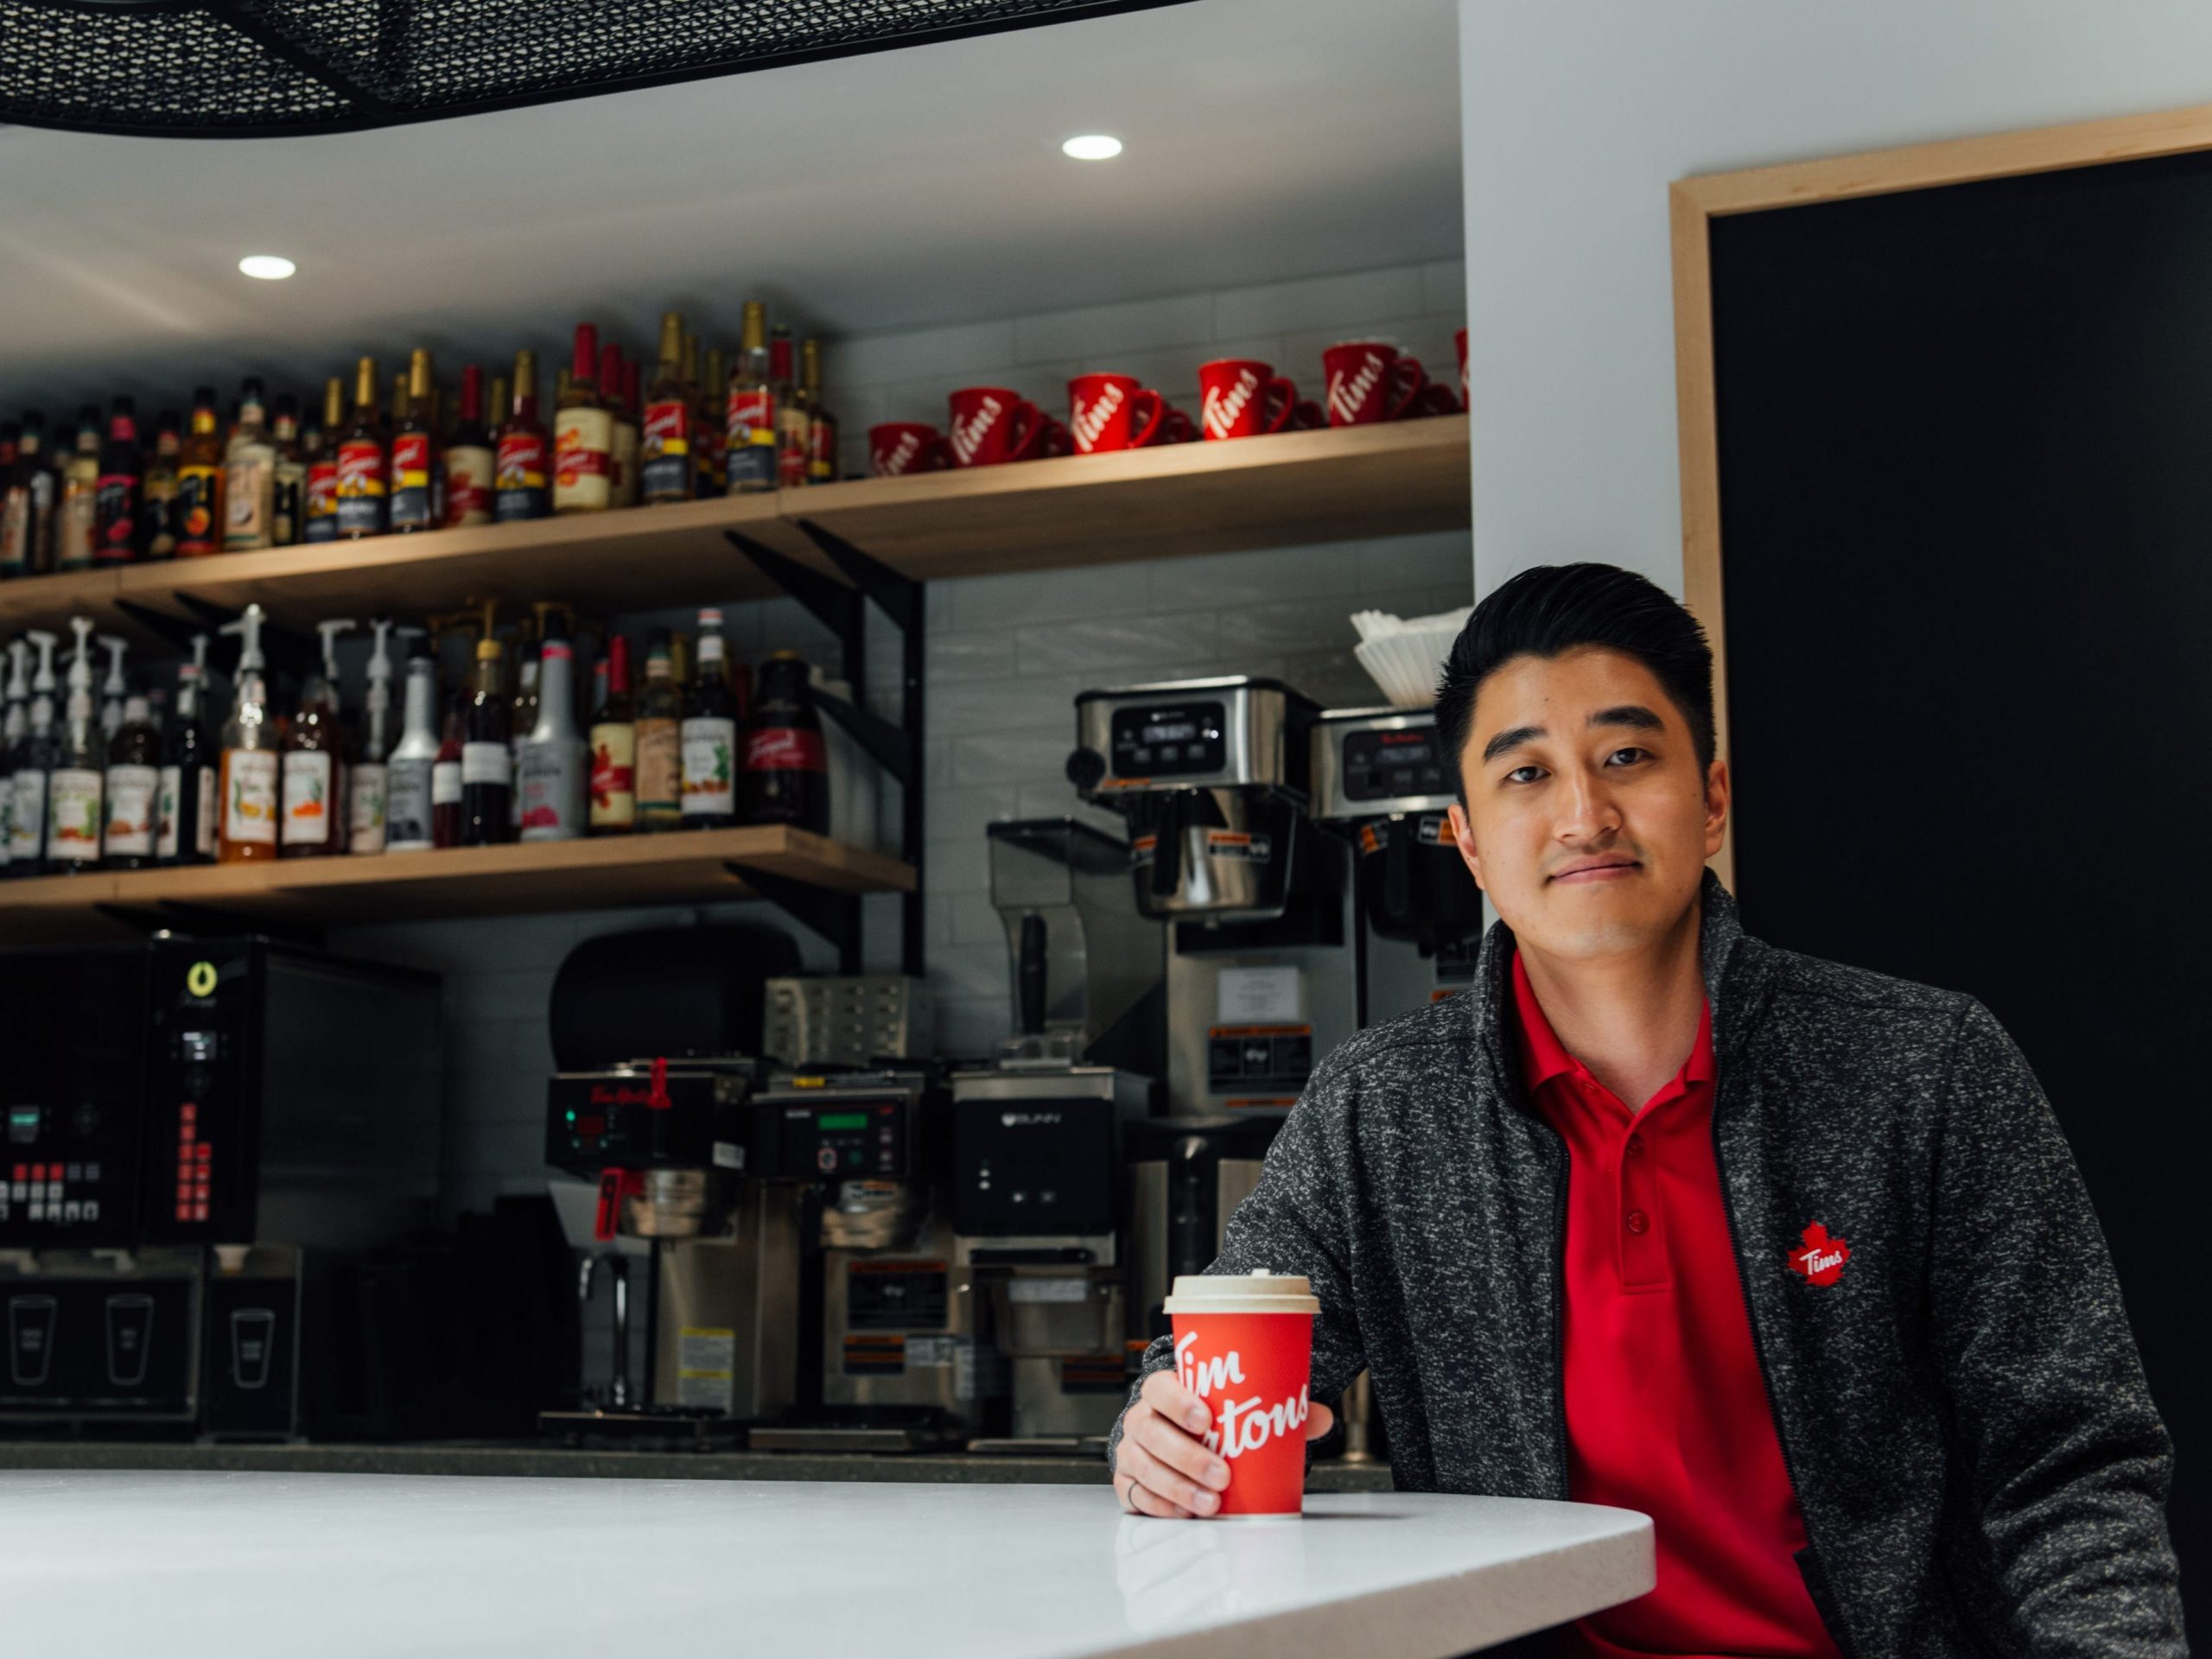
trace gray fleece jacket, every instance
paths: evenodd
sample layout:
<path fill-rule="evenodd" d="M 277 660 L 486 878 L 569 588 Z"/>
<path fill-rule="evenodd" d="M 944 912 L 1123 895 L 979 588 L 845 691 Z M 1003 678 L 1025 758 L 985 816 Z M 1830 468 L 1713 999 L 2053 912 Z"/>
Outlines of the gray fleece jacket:
<path fill-rule="evenodd" d="M 1977 999 L 1777 949 L 1744 932 L 1733 899 L 1708 870 L 1701 893 L 1701 957 L 1716 1057 L 1713 1144 L 1757 1351 L 1809 1542 L 1799 1562 L 1821 1618 L 1848 1659 L 2184 1655 L 2177 1571 L 2164 1520 L 2171 1443 L 2149 1396 L 2101 1232 L 2050 1105 L 2017 1046 Z M 1512 932 L 1500 921 L 1484 937 L 1471 992 L 1362 1033 L 1326 1057 L 1285 1124 L 1211 1272 L 1306 1274 L 1318 1294 L 1313 1392 L 1327 1396 L 1368 1367 L 1400 1490 L 1568 1497 L 1560 1349 L 1567 1152 L 1525 1096 L 1511 1005 Z M 1848 1268 L 1826 1286 L 1791 1271 L 1786 1259 L 1814 1220 L 1849 1242 Z M 1173 1365 L 1164 1337 L 1146 1352 L 1145 1374 Z"/>

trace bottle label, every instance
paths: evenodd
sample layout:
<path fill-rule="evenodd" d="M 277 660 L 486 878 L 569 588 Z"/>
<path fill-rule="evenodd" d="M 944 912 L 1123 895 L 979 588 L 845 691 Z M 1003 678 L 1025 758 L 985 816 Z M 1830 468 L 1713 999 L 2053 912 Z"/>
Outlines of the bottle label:
<path fill-rule="evenodd" d="M 274 846 L 277 839 L 279 757 L 274 750 L 231 749 L 224 751 L 221 839 L 229 842 Z"/>
<path fill-rule="evenodd" d="M 687 499 L 692 493 L 690 407 L 679 398 L 653 402 L 647 406 L 640 448 L 642 493 L 649 500 Z"/>
<path fill-rule="evenodd" d="M 827 772 L 826 747 L 820 732 L 796 728 L 764 728 L 748 734 L 745 766 L 749 772 Z"/>
<path fill-rule="evenodd" d="M 462 786 L 486 786 L 512 787 L 512 756 L 507 744 L 495 741 L 469 741 L 463 744 L 459 778 Z"/>
<path fill-rule="evenodd" d="M 11 861 L 35 863 L 42 854 L 48 773 L 34 767 L 20 771 L 13 779 L 13 810 L 10 828 Z"/>
<path fill-rule="evenodd" d="M 178 812 L 181 770 L 176 766 L 164 766 L 159 770 L 156 800 L 156 856 L 163 859 L 174 859 L 178 852 L 179 828 Z"/>
<path fill-rule="evenodd" d="M 627 722 L 604 722 L 593 726 L 590 734 L 591 760 L 589 821 L 594 827 L 632 826 L 635 818 L 636 737 L 634 726 Z"/>
<path fill-rule="evenodd" d="M 340 536 L 358 536 L 381 533 L 385 527 L 385 474 L 382 447 L 373 439 L 348 439 L 340 444 L 337 457 L 336 494 L 336 530 Z"/>
<path fill-rule="evenodd" d="M 96 524 L 97 491 L 92 481 L 71 478 L 65 486 L 65 493 L 55 528 L 54 561 L 56 569 L 88 569 L 94 562 Z"/>
<path fill-rule="evenodd" d="M 0 574 L 22 575 L 29 567 L 30 502 L 29 490 L 17 487 L 8 490 L 4 500 L 0 500 Z"/>
<path fill-rule="evenodd" d="M 152 857 L 156 849 L 156 804 L 162 774 L 154 767 L 129 764 L 111 766 L 106 774 L 106 818 L 103 847 L 104 855 Z"/>
<path fill-rule="evenodd" d="M 83 863 L 96 861 L 100 854 L 102 789 L 102 773 L 91 769 L 56 768 L 48 777 L 47 856 Z"/>
<path fill-rule="evenodd" d="M 138 530 L 137 479 L 127 474 L 104 474 L 98 480 L 96 503 L 96 558 L 102 563 L 125 563 L 134 556 Z"/>
<path fill-rule="evenodd" d="M 696 716 L 683 720 L 681 730 L 681 807 L 684 815 L 727 815 L 734 811 L 734 773 L 735 721 L 727 717 Z"/>
<path fill-rule="evenodd" d="M 283 802 L 282 841 L 288 845 L 327 845 L 330 843 L 334 779 L 334 757 L 325 752 L 293 752 L 283 754 L 282 767 Z"/>
<path fill-rule="evenodd" d="M 460 760 L 447 761 L 442 760 L 434 764 L 431 772 L 431 798 L 433 806 L 459 806 L 462 798 L 462 766 Z"/>
<path fill-rule="evenodd" d="M 279 546 L 293 545 L 302 538 L 306 469 L 296 461 L 279 459 L 273 475 L 270 531 L 272 544 Z"/>
<path fill-rule="evenodd" d="M 186 556 L 217 552 L 220 531 L 217 518 L 220 493 L 220 474 L 214 466 L 194 464 L 179 468 L 172 518 L 177 539 L 176 553 Z"/>
<path fill-rule="evenodd" d="M 611 499 L 612 418 L 609 410 L 579 406 L 558 411 L 555 421 L 554 508 L 594 510 L 608 507 Z"/>
<path fill-rule="evenodd" d="M 673 811 L 680 807 L 680 740 L 677 722 L 672 719 L 639 720 L 634 729 L 635 755 L 635 798 L 639 809 Z"/>
<path fill-rule="evenodd" d="M 212 858 L 216 852 L 217 833 L 217 791 L 215 769 L 210 766 L 195 767 L 196 782 L 192 788 L 196 807 L 194 823 L 193 851 L 201 858 Z"/>
<path fill-rule="evenodd" d="M 388 772 L 385 765 L 365 762 L 353 768 L 349 776 L 348 851 L 357 854 L 378 853 L 385 849 L 388 824 Z"/>
<path fill-rule="evenodd" d="M 495 476 L 495 518 L 501 522 L 543 517 L 548 511 L 548 459 L 543 435 L 533 432 L 514 432 L 502 435 L 499 441 Z"/>
<path fill-rule="evenodd" d="M 519 828 L 524 840 L 573 838 L 582 828 L 576 821 L 575 775 L 577 759 L 573 741 L 529 743 L 522 749 L 519 769 Z"/>
<path fill-rule="evenodd" d="M 429 528 L 431 523 L 431 442 L 426 432 L 401 432 L 393 436 L 391 451 L 391 494 L 388 522 L 392 530 Z"/>
<path fill-rule="evenodd" d="M 147 478 L 140 492 L 141 545 L 143 556 L 149 560 L 172 557 L 176 549 L 175 518 L 177 478 L 173 472 Z"/>
<path fill-rule="evenodd" d="M 389 766 L 386 779 L 385 845 L 388 850 L 415 850 L 432 847 L 432 764 L 417 760 L 393 762 Z"/>
<path fill-rule="evenodd" d="M 446 451 L 447 510 L 444 523 L 448 526 L 464 526 L 487 524 L 493 521 L 495 458 L 489 447 L 457 444 Z"/>
<path fill-rule="evenodd" d="M 772 393 L 765 385 L 732 390 L 728 396 L 726 429 L 727 447 L 733 454 L 741 448 L 755 445 L 772 446 L 775 443 L 775 412 Z"/>
<path fill-rule="evenodd" d="M 273 465 L 259 459 L 232 461 L 228 468 L 226 486 L 226 518 L 225 546 L 227 550 L 244 550 L 268 547 L 272 542 Z"/>
<path fill-rule="evenodd" d="M 318 459 L 309 468 L 307 474 L 304 539 L 308 542 L 327 542 L 336 538 L 337 489 L 338 468 L 334 459 Z"/>

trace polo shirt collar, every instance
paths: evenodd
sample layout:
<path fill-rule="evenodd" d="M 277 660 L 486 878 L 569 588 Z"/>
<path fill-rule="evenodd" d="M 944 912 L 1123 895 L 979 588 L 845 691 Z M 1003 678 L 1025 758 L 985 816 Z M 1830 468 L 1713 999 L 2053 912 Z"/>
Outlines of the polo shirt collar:
<path fill-rule="evenodd" d="M 1535 995 L 1522 955 L 1516 948 L 1513 952 L 1510 967 L 1512 1001 L 1517 1015 L 1524 1079 L 1529 1096 L 1534 1100 L 1544 1084 L 1562 1075 L 1573 1075 L 1593 1081 L 1582 1062 L 1564 1050 Z M 1715 1075 L 1711 1036 L 1712 1002 L 1708 996 L 1703 1005 L 1698 1037 L 1678 1078 L 1685 1084 L 1710 1083 Z"/>

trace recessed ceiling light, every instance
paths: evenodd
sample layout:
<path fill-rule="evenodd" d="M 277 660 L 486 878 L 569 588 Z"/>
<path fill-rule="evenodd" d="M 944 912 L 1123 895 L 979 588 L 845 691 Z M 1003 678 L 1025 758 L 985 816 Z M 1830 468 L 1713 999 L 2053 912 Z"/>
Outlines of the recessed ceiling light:
<path fill-rule="evenodd" d="M 1069 138 L 1062 146 L 1064 153 L 1071 158 L 1088 161 L 1101 161 L 1116 157 L 1122 152 L 1123 145 L 1118 138 L 1107 135 L 1085 135 Z"/>
<path fill-rule="evenodd" d="M 296 268 L 293 261 L 279 256 L 255 253 L 241 258 L 238 264 L 239 270 L 249 276 L 266 280 L 277 280 L 289 277 L 294 275 Z"/>

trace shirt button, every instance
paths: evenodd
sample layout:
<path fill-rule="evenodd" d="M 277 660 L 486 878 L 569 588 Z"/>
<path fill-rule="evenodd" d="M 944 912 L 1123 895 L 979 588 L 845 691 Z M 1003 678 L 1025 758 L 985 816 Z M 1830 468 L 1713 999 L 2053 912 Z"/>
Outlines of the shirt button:
<path fill-rule="evenodd" d="M 1625 1150 L 1630 1156 L 1641 1156 L 1644 1151 L 1644 1145 L 1639 1133 L 1631 1133 L 1626 1141 Z"/>
<path fill-rule="evenodd" d="M 1647 1215 L 1641 1211 L 1631 1211 L 1626 1215 L 1625 1223 L 1628 1230 L 1633 1235 L 1642 1235 L 1648 1231 L 1649 1224 Z"/>

